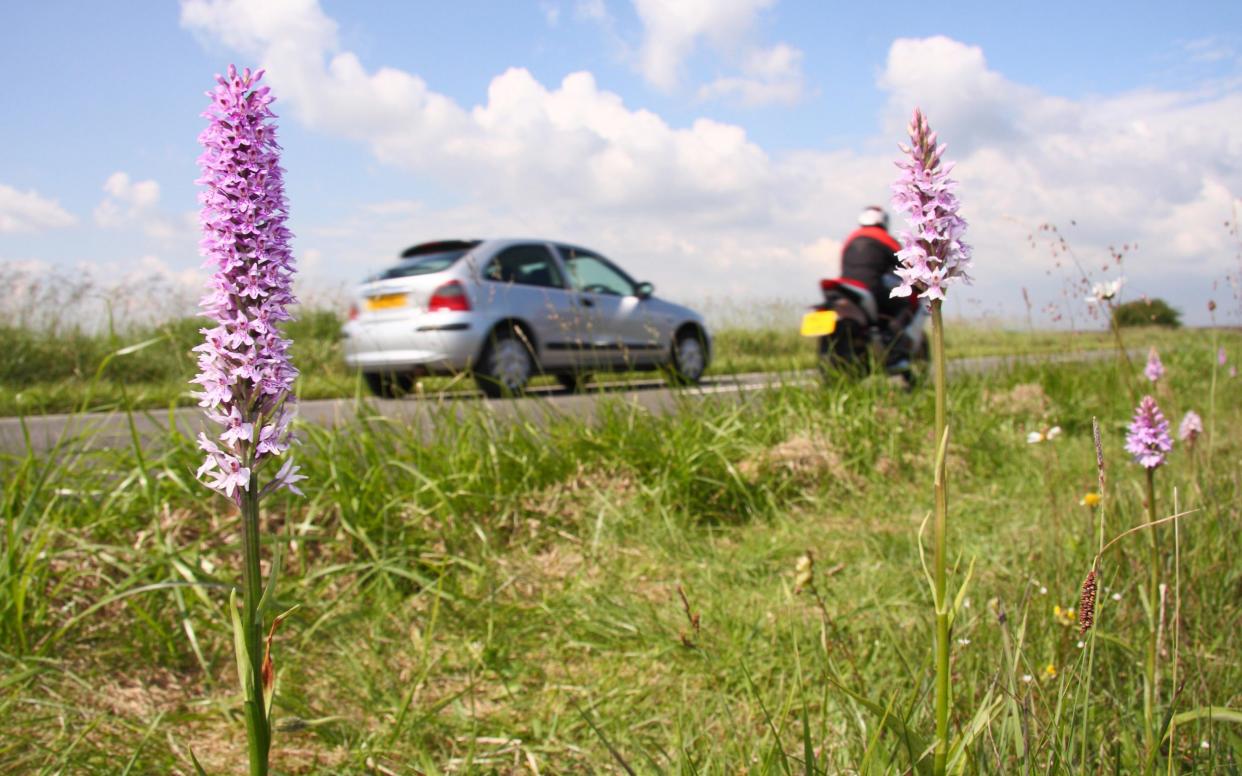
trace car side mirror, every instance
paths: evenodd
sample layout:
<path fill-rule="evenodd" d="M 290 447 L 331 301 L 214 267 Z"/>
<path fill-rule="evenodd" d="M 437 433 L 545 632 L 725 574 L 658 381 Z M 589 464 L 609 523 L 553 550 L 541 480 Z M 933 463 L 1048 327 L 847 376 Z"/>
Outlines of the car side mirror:
<path fill-rule="evenodd" d="M 640 299 L 646 299 L 652 296 L 654 292 L 654 287 L 652 283 L 648 282 L 640 282 L 635 288 L 635 295 Z"/>

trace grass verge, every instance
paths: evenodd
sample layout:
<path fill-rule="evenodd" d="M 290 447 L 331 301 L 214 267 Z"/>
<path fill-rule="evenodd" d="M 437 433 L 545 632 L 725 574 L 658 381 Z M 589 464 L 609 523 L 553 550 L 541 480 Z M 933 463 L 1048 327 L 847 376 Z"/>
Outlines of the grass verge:
<path fill-rule="evenodd" d="M 273 499 L 267 534 L 285 548 L 280 605 L 302 605 L 279 634 L 274 767 L 285 773 L 585 772 L 771 773 L 904 772 L 930 729 L 930 630 L 917 546 L 932 474 L 923 452 L 931 396 L 876 381 L 762 391 L 737 399 L 690 399 L 684 412 L 657 418 L 621 402 L 604 400 L 594 422 L 499 423 L 484 404 L 447 411 L 432 437 L 364 411 L 348 429 L 303 428 L 307 500 Z M 227 506 L 192 481 L 199 458 L 192 441 L 173 435 L 152 449 L 95 450 L 75 439 L 48 455 L 2 458 L 4 540 L 0 561 L 0 771 L 19 773 L 189 773 L 189 747 L 212 774 L 231 771 L 244 753 L 225 603 L 236 578 L 238 526 Z M 1142 475 L 1121 448 L 1136 384 L 1111 362 L 1089 365 L 1032 365 L 954 379 L 949 399 L 956 424 L 950 457 L 958 584 L 973 562 L 974 575 L 954 627 L 955 730 L 977 730 L 963 754 L 978 773 L 1134 771 L 1143 759 L 1141 686 L 1147 549 L 1141 533 L 1119 545 L 1103 566 L 1090 697 L 1085 699 L 1086 652 L 1069 616 L 1096 548 L 1092 510 L 1078 503 L 1096 481 L 1090 418 L 1102 422 L 1109 479 L 1106 533 L 1112 536 L 1143 521 Z M 1211 437 L 1176 451 L 1160 480 L 1159 503 L 1200 510 L 1178 525 L 1177 617 L 1168 612 L 1162 661 L 1185 681 L 1163 688 L 1168 712 L 1242 705 L 1238 547 L 1242 534 L 1238 383 L 1221 377 Z M 1164 355 L 1169 374 L 1157 397 L 1174 423 L 1187 408 L 1209 417 L 1210 338 L 1186 331 Z M 1168 750 L 1181 773 L 1227 772 L 1240 761 L 1236 724 L 1186 717 Z M 814 556 L 815 596 L 799 583 L 799 557 Z M 1065 433 L 1051 442 L 1027 444 L 1026 433 L 1055 425 Z M 1225 337 L 1233 359 L 1242 342 Z"/>

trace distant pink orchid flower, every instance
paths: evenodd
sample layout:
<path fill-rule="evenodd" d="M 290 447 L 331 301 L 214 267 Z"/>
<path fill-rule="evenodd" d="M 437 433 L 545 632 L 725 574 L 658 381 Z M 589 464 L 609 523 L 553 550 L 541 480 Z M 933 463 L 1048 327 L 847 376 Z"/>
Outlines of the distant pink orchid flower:
<path fill-rule="evenodd" d="M 1191 410 L 1186 412 L 1179 426 L 1178 435 L 1181 440 L 1191 446 L 1193 446 L 1198 437 L 1202 435 L 1204 430 L 1201 418 L 1195 411 Z"/>
<path fill-rule="evenodd" d="M 1147 379 L 1155 384 L 1165 374 L 1165 370 L 1155 346 L 1149 350 L 1149 357 L 1144 372 Z"/>

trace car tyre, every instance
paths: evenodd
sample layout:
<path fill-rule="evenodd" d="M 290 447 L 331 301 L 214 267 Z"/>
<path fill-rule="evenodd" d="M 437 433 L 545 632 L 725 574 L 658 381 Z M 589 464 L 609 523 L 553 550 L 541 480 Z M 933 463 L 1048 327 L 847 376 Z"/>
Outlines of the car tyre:
<path fill-rule="evenodd" d="M 565 391 L 569 393 L 578 393 L 583 391 L 591 378 L 590 372 L 574 372 L 557 374 L 556 378 L 558 382 Z"/>
<path fill-rule="evenodd" d="M 686 386 L 699 384 L 708 365 L 708 349 L 702 333 L 693 329 L 687 329 L 676 334 L 671 353 L 671 362 L 668 370 L 670 382 L 675 385 Z"/>
<path fill-rule="evenodd" d="M 364 372 L 363 377 L 372 394 L 380 398 L 391 399 L 400 398 L 410 393 L 414 386 L 415 381 L 413 375 L 403 373 L 383 372 Z"/>
<path fill-rule="evenodd" d="M 537 366 L 528 337 L 518 327 L 496 330 L 491 336 L 479 359 L 479 365 L 474 371 L 475 381 L 481 391 L 490 398 L 497 398 L 517 396 L 524 393 L 531 378 L 535 374 Z"/>

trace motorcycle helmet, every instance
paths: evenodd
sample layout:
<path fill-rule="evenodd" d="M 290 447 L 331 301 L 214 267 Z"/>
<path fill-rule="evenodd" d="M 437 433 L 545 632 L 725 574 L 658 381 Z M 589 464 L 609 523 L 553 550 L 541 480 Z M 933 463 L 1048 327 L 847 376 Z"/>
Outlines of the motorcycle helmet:
<path fill-rule="evenodd" d="M 858 219 L 858 223 L 862 226 L 879 226 L 887 231 L 889 224 L 889 217 L 886 211 L 882 208 L 878 206 L 869 206 L 860 213 Z"/>

